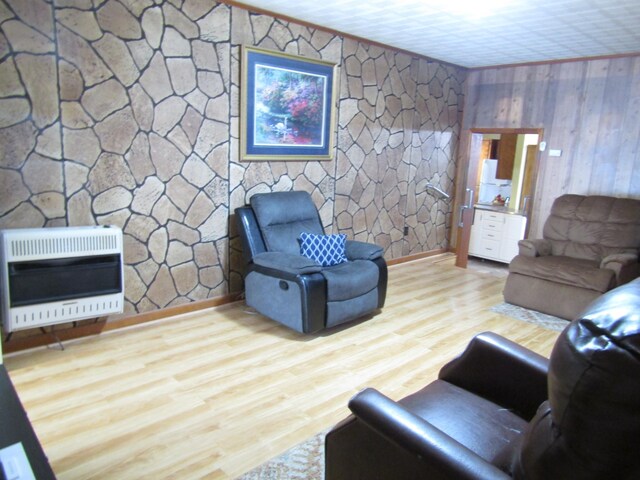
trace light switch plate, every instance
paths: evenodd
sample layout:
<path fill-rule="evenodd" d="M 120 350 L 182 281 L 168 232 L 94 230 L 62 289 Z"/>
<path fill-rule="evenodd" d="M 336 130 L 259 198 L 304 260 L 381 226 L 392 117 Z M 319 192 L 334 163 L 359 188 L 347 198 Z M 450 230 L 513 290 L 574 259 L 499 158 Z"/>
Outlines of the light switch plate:
<path fill-rule="evenodd" d="M 35 478 L 24 449 L 23 445 L 19 442 L 4 448 L 0 450 L 0 468 L 2 468 L 6 479 L 9 480 L 35 480 Z"/>

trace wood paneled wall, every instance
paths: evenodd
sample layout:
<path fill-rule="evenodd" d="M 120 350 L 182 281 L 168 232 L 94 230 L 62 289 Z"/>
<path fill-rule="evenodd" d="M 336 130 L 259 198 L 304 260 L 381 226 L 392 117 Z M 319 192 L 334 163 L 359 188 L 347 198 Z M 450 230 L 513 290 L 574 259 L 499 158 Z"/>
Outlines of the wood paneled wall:
<path fill-rule="evenodd" d="M 464 111 L 463 136 L 468 136 L 470 128 L 543 128 L 547 148 L 540 156 L 530 237 L 539 237 L 553 200 L 564 193 L 595 194 L 640 198 L 640 56 L 477 70 L 469 72 Z M 549 149 L 562 149 L 561 157 L 549 157 Z M 464 161 L 468 139 L 462 138 L 461 154 Z"/>

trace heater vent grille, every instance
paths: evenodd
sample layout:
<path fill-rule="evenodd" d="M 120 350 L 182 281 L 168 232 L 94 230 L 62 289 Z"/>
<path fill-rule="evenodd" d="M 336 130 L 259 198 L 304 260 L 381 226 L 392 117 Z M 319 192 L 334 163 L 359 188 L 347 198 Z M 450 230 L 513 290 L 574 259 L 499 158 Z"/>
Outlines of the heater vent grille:
<path fill-rule="evenodd" d="M 58 255 L 96 254 L 103 251 L 108 252 L 118 249 L 117 237 L 113 235 L 101 235 L 99 236 L 56 237 L 48 238 L 20 239 L 15 239 L 10 241 L 10 251 L 13 259 L 17 260 L 23 257 Z"/>
<path fill-rule="evenodd" d="M 121 312 L 123 307 L 123 301 L 121 293 L 103 296 L 77 300 L 78 301 L 45 303 L 26 307 L 19 307 L 11 309 L 11 330 L 17 330 L 61 323 L 83 319 L 99 317 L 107 314 Z"/>

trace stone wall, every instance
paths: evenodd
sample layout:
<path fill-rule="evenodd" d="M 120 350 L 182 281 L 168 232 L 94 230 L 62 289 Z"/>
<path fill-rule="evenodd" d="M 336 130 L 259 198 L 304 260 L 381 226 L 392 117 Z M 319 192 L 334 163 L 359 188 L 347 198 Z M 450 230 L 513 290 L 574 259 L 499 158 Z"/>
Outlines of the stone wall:
<path fill-rule="evenodd" d="M 299 189 L 311 192 L 328 232 L 336 231 L 384 245 L 387 259 L 448 246 L 452 205 L 423 191 L 427 180 L 451 194 L 462 105 L 463 70 L 342 37 L 308 27 L 207 0 L 153 2 L 149 0 L 0 0 L 0 228 L 109 224 L 121 226 L 125 237 L 126 313 L 138 313 L 216 296 L 241 290 L 240 252 L 232 217 L 233 208 L 244 204 L 256 192 Z M 322 162 L 243 162 L 238 158 L 240 50 L 242 43 L 335 62 L 340 75 L 335 160 Z"/>
<path fill-rule="evenodd" d="M 463 102 L 460 70 L 348 39 L 343 45 L 340 110 L 339 108 L 335 214 L 338 230 L 358 240 L 374 242 L 385 247 L 387 259 L 448 247 L 451 219 L 451 203 L 426 191 L 425 186 L 427 182 L 447 192 L 453 192 L 456 150 Z"/>

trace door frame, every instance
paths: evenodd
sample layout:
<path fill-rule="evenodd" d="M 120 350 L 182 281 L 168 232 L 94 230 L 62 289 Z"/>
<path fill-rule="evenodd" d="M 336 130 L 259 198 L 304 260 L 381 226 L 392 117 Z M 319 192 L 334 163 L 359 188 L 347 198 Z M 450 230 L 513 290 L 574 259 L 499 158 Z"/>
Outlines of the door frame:
<path fill-rule="evenodd" d="M 528 134 L 538 134 L 538 146 L 543 140 L 544 129 L 540 128 L 516 128 L 474 127 L 463 131 L 460 144 L 462 153 L 457 171 L 458 178 L 454 203 L 452 231 L 458 231 L 455 237 L 456 267 L 467 268 L 470 236 L 474 210 L 473 206 L 476 202 L 478 192 L 475 191 L 479 165 L 479 161 L 471 161 L 472 158 L 477 159 L 480 155 L 480 150 L 482 143 L 482 135 L 487 134 L 501 134 L 505 133 Z M 535 167 L 531 177 L 533 185 L 531 198 L 528 207 L 527 231 L 531 223 L 532 207 L 534 201 L 540 161 L 540 151 L 538 147 Z"/>

